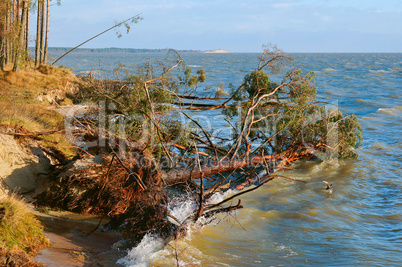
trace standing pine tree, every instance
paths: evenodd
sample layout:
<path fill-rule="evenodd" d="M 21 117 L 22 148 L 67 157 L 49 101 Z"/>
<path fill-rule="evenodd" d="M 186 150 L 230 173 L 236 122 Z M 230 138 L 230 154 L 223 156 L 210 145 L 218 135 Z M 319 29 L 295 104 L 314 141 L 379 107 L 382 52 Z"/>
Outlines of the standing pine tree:
<path fill-rule="evenodd" d="M 12 65 L 13 71 L 17 71 L 20 65 L 28 59 L 28 44 L 29 18 L 30 0 L 2 0 L 0 3 L 0 67 L 3 72 L 8 65 Z"/>
<path fill-rule="evenodd" d="M 47 60 L 48 45 L 49 35 L 49 4 L 50 0 L 46 0 L 46 26 L 45 33 L 44 48 L 42 62 L 46 64 Z"/>
<path fill-rule="evenodd" d="M 40 64 L 41 44 L 40 40 L 42 40 L 42 36 L 41 38 L 43 32 L 42 29 L 42 22 L 41 24 L 43 14 L 42 12 L 41 5 L 43 1 L 42 0 L 38 0 L 37 5 L 37 23 L 35 47 L 35 66 L 39 66 Z"/>

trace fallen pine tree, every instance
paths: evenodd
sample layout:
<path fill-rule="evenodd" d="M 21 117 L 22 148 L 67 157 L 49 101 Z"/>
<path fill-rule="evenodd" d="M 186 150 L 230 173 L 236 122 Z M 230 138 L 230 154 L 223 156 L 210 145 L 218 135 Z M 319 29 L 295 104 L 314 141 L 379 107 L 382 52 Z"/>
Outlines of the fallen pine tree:
<path fill-rule="evenodd" d="M 230 98 L 211 108 L 220 109 L 233 126 L 230 135 L 216 136 L 181 110 L 188 123 L 179 122 L 170 116 L 164 114 L 175 101 L 180 101 L 179 90 L 190 91 L 204 81 L 203 72 L 198 72 L 194 77 L 179 57 L 171 66 L 162 67 L 159 75 L 155 74 L 156 68 L 147 65 L 137 71 L 138 75 L 128 75 L 125 81 L 112 83 L 88 78 L 76 96 L 76 101 L 89 100 L 102 103 L 93 113 L 71 119 L 72 126 L 82 130 L 71 134 L 93 144 L 88 152 L 96 154 L 102 153 L 105 159 L 103 164 L 91 165 L 85 169 L 58 176 L 44 193 L 37 197 L 37 204 L 55 206 L 78 212 L 102 214 L 111 216 L 111 227 L 123 228 L 129 237 L 137 239 L 152 231 L 166 237 L 175 236 L 185 228 L 186 222 L 197 222 L 201 218 L 212 217 L 219 213 L 227 213 L 243 207 L 240 201 L 235 205 L 224 206 L 228 201 L 258 188 L 279 176 L 271 173 L 300 158 L 344 158 L 356 156 L 354 150 L 361 142 L 361 128 L 354 115 L 344 116 L 339 110 L 319 105 L 315 100 L 316 90 L 313 84 L 313 73 L 302 74 L 301 70 L 290 70 L 284 74 L 282 81 L 272 82 L 265 70 L 279 72 L 281 66 L 288 63 L 290 58 L 274 47 L 266 49 L 256 70 L 245 76 L 243 83 L 233 90 Z M 184 222 L 170 216 L 167 208 L 172 186 L 179 192 L 189 194 L 196 204 L 193 212 Z M 239 186 L 255 185 L 211 206 L 208 201 L 214 192 Z M 179 74 L 184 70 L 184 76 Z"/>

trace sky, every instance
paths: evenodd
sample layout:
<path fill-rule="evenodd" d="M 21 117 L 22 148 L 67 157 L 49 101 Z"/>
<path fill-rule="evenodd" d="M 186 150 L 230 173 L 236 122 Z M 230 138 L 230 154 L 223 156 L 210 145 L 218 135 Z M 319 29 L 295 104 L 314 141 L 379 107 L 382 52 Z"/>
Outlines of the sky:
<path fill-rule="evenodd" d="M 402 0 L 229 0 L 62 0 L 60 6 L 51 5 L 49 47 L 73 47 L 121 21 L 140 13 L 143 19 L 136 24 L 131 25 L 130 33 L 125 35 L 125 29 L 121 28 L 122 38 L 117 38 L 116 31 L 111 31 L 87 43 L 82 47 L 95 48 L 118 47 L 123 48 L 150 48 L 161 49 L 165 48 L 202 50 L 225 49 L 231 52 L 261 52 L 265 44 L 273 44 L 287 52 L 402 52 Z"/>

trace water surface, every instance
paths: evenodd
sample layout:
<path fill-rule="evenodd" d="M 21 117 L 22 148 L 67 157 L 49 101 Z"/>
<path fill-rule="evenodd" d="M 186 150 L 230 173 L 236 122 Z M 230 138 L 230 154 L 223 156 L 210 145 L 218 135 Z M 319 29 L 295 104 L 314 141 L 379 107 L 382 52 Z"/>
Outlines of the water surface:
<path fill-rule="evenodd" d="M 277 179 L 251 193 L 241 196 L 243 208 L 230 216 L 222 217 L 218 225 L 210 225 L 182 240 L 164 247 L 160 241 L 150 236 L 146 237 L 140 245 L 129 252 L 127 257 L 121 261 L 124 265 L 141 266 L 147 265 L 160 266 L 175 265 L 174 251 L 171 246 L 177 247 L 181 264 L 197 264 L 206 266 L 402 266 L 402 193 L 401 156 L 402 152 L 401 131 L 402 103 L 402 54 L 295 54 L 296 65 L 305 71 L 315 71 L 318 100 L 335 103 L 344 114 L 355 113 L 364 129 L 362 146 L 357 150 L 358 160 L 301 161 L 294 164 L 294 170 L 280 172 L 282 174 L 306 181 L 302 183 L 281 179 Z M 207 79 L 206 86 L 240 84 L 245 74 L 255 69 L 258 63 L 258 54 L 216 54 L 186 53 L 181 56 L 195 70 L 202 68 L 206 69 Z M 130 66 L 146 62 L 149 58 L 162 59 L 163 55 L 156 53 L 133 54 L 125 53 L 102 54 L 78 53 L 64 58 L 60 63 L 71 67 L 76 73 L 97 69 L 101 60 L 101 67 L 110 71 L 120 63 Z M 212 127 L 224 127 L 219 111 L 195 111 L 190 114 L 213 118 Z M 334 191 L 330 194 L 325 188 L 324 180 L 333 184 Z M 200 90 L 199 95 L 211 93 Z M 183 212 L 189 207 L 183 207 Z"/>

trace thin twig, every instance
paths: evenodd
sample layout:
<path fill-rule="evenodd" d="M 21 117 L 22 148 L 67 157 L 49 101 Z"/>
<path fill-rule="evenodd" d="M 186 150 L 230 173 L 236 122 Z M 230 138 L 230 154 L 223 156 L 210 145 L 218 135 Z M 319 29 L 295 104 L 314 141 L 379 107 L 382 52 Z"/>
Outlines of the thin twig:
<path fill-rule="evenodd" d="M 132 20 L 139 17 L 142 14 L 140 13 L 123 21 L 96 35 L 82 43 L 71 49 L 57 59 L 52 63 L 49 65 L 53 65 L 65 56 L 76 49 L 88 42 L 111 30 L 125 23 L 130 20 Z"/>

